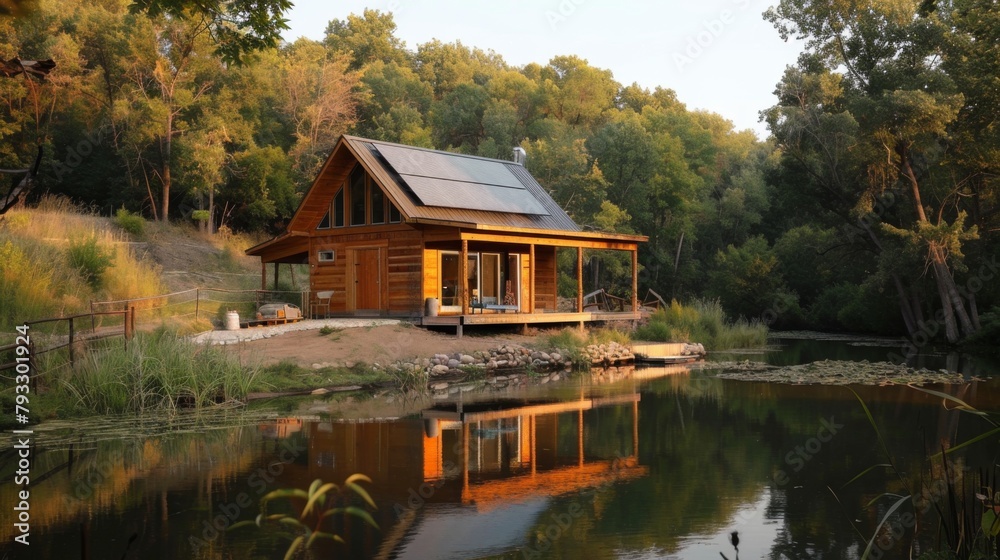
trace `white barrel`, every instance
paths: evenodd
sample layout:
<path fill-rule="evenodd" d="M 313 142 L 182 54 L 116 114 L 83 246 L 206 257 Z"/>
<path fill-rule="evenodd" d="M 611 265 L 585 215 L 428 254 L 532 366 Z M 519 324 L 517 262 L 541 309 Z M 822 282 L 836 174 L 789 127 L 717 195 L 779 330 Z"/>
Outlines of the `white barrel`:
<path fill-rule="evenodd" d="M 231 331 L 240 329 L 240 321 L 238 312 L 234 311 L 230 311 L 226 313 L 225 322 L 224 328 Z"/>

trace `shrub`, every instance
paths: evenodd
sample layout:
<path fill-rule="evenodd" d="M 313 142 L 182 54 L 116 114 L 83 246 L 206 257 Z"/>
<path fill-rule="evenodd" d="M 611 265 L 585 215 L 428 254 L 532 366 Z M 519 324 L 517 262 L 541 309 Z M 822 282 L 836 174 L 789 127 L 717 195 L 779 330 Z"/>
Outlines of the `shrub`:
<path fill-rule="evenodd" d="M 82 278 L 95 289 L 99 289 L 103 281 L 103 274 L 113 263 L 114 252 L 107 252 L 100 246 L 96 234 L 84 240 L 71 240 L 68 252 L 69 259 L 71 267 L 79 271 Z"/>
<path fill-rule="evenodd" d="M 145 221 L 141 216 L 132 213 L 123 207 L 117 211 L 113 220 L 116 225 L 134 238 L 139 239 L 143 238 L 145 234 Z"/>

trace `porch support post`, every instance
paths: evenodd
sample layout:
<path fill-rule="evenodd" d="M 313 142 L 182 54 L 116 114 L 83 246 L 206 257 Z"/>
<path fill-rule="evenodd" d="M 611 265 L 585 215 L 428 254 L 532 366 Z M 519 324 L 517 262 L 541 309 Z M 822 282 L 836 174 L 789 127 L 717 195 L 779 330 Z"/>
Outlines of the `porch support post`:
<path fill-rule="evenodd" d="M 637 248 L 631 251 L 632 290 L 632 309 L 633 313 L 638 313 L 638 271 Z"/>
<path fill-rule="evenodd" d="M 274 264 L 274 280 L 273 287 L 274 285 L 274 290 L 277 290 L 279 279 L 279 277 L 280 263 L 276 262 Z"/>
<path fill-rule="evenodd" d="M 582 313 L 583 309 L 583 247 L 577 247 L 577 261 L 576 265 L 577 287 L 577 296 L 576 309 L 577 313 Z"/>
<path fill-rule="evenodd" d="M 468 240 L 463 239 L 461 243 L 460 260 L 460 282 L 458 292 L 461 303 L 462 315 L 468 315 L 470 310 L 468 292 Z M 461 324 L 458 328 L 461 329 Z"/>
<path fill-rule="evenodd" d="M 265 291 L 266 287 L 267 274 L 266 263 L 262 257 L 261 264 L 261 285 L 260 289 Z"/>
<path fill-rule="evenodd" d="M 529 244 L 529 290 L 528 313 L 534 313 L 536 296 L 535 290 L 536 268 L 536 253 L 535 244 Z"/>

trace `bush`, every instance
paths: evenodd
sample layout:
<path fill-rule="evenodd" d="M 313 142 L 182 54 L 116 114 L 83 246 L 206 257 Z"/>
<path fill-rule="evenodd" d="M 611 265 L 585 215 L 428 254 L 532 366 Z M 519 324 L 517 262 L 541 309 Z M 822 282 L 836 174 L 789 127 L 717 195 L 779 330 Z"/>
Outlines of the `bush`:
<path fill-rule="evenodd" d="M 704 344 L 706 349 L 715 351 L 736 348 L 765 346 L 768 332 L 767 326 L 757 320 L 751 321 L 741 318 L 735 321 L 729 320 L 718 301 L 696 301 L 691 305 L 685 307 L 673 299 L 669 307 L 657 310 L 650 318 L 649 323 L 638 328 L 635 333 L 635 339 L 663 342 L 695 342 Z"/>
<path fill-rule="evenodd" d="M 145 221 L 141 216 L 132 213 L 124 208 L 120 208 L 116 213 L 113 220 L 116 225 L 136 239 L 142 239 L 145 234 Z"/>
<path fill-rule="evenodd" d="M 968 338 L 966 345 L 975 347 L 979 350 L 994 355 L 1000 356 L 1000 347 L 997 346 L 997 341 L 1000 340 L 1000 306 L 995 306 L 985 313 L 980 314 L 980 321 L 981 327 L 978 331 Z"/>
<path fill-rule="evenodd" d="M 107 252 L 100 246 L 96 234 L 82 241 L 71 240 L 68 252 L 69 259 L 71 267 L 77 270 L 85 281 L 94 289 L 99 289 L 103 281 L 103 273 L 112 265 L 114 256 L 112 252 Z"/>

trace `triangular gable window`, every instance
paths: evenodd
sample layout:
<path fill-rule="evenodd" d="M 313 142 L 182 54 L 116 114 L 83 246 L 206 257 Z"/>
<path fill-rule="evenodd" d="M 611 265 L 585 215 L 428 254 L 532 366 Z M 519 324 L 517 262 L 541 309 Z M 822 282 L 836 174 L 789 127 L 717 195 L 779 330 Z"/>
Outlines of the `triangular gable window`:
<path fill-rule="evenodd" d="M 402 220 L 400 211 L 394 204 L 390 203 L 389 206 L 389 223 L 400 223 Z"/>
<path fill-rule="evenodd" d="M 317 229 L 329 229 L 331 226 L 331 213 L 329 210 L 324 216 L 321 221 L 317 227 Z"/>

